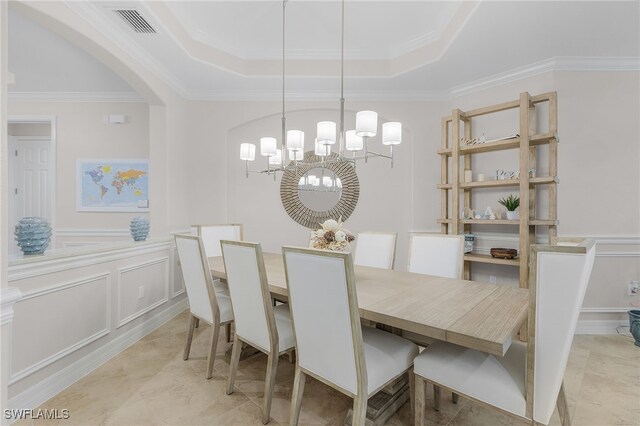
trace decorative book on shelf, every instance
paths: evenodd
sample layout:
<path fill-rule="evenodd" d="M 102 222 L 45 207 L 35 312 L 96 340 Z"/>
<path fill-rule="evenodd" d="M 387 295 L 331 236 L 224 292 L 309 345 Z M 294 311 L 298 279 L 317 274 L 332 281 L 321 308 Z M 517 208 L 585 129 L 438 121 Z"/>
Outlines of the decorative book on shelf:
<path fill-rule="evenodd" d="M 546 228 L 550 239 L 557 236 L 557 186 L 559 182 L 557 171 L 557 93 L 553 92 L 532 96 L 524 91 L 517 100 L 467 111 L 453 109 L 451 115 L 442 119 L 441 147 L 437 152 L 441 159 L 441 181 L 438 185 L 441 195 L 441 214 L 438 220 L 443 234 L 468 234 L 479 231 L 484 225 L 499 225 L 505 232 L 518 237 L 517 256 L 492 256 L 490 252 L 472 252 L 464 255 L 465 278 L 471 278 L 472 263 L 484 263 L 519 267 L 519 277 L 520 287 L 527 287 L 530 244 L 534 243 L 541 228 Z M 497 215 L 492 219 L 477 215 L 469 218 L 460 212 L 472 210 L 472 192 L 488 188 L 503 189 L 517 193 L 520 203 L 518 219 L 508 219 Z M 518 110 L 518 132 L 488 140 L 483 136 L 474 138 L 472 129 L 474 118 L 498 113 L 507 110 Z M 473 156 L 477 154 L 505 150 L 518 150 L 518 169 L 489 179 L 484 176 L 473 182 L 473 176 L 485 171 L 487 176 L 493 176 L 489 171 L 473 170 Z M 548 150 L 548 176 L 537 176 L 538 160 L 538 150 Z M 547 105 L 548 117 L 548 127 L 544 130 L 535 110 L 543 104 Z M 536 217 L 542 195 L 548 198 L 545 217 Z M 479 207 L 476 211 L 483 212 L 485 206 Z M 546 186 L 546 193 L 540 190 Z"/>

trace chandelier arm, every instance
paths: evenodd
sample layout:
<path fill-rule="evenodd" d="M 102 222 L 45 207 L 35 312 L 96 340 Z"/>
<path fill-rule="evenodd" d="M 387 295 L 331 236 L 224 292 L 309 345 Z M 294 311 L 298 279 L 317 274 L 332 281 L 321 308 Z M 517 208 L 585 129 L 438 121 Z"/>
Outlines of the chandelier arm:
<path fill-rule="evenodd" d="M 282 120 L 281 118 L 282 126 L 281 155 L 282 159 L 281 163 L 285 166 L 286 157 L 285 152 L 286 154 L 286 126 L 285 103 L 285 40 L 286 6 L 287 0 L 283 0 L 282 13 L 282 47 L 283 45 L 282 54 Z"/>
<path fill-rule="evenodd" d="M 344 128 L 344 105 L 345 101 L 344 96 L 344 51 L 345 29 L 344 31 L 345 25 L 345 0 L 342 0 L 341 5 L 342 24 L 341 33 L 341 85 L 340 108 L 340 126 L 339 133 L 340 137 L 339 146 L 339 155 L 341 158 L 344 154 L 345 131 Z"/>

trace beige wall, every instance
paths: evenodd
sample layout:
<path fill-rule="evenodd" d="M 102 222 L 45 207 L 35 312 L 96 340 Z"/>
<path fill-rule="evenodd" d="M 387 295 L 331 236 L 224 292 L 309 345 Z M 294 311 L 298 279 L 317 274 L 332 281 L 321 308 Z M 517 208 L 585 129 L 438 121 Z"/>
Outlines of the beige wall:
<path fill-rule="evenodd" d="M 635 301 L 626 296 L 627 281 L 640 278 L 640 226 L 638 222 L 640 201 L 638 122 L 640 99 L 639 74 L 635 72 L 551 72 L 454 98 L 448 102 L 347 102 L 347 128 L 353 125 L 353 110 L 374 109 L 386 120 L 402 120 L 405 138 L 397 153 L 396 167 L 391 170 L 384 161 L 373 160 L 372 164 L 358 166 L 361 194 L 357 208 L 346 224 L 351 231 L 386 230 L 399 232 L 396 268 L 405 269 L 409 231 L 438 231 L 440 165 L 436 152 L 440 145 L 440 119 L 454 108 L 470 109 L 515 99 L 523 90 L 535 94 L 556 90 L 559 98 L 559 214 L 561 235 L 582 235 L 598 237 L 600 251 L 584 307 L 602 309 L 597 318 L 622 319 L 621 314 L 610 314 L 611 309 L 622 311 Z M 266 251 L 279 251 L 282 244 L 306 244 L 309 232 L 288 218 L 279 200 L 279 182 L 263 176 L 244 177 L 244 163 L 239 160 L 239 144 L 245 141 L 258 144 L 259 136 L 280 136 L 279 102 L 190 102 L 188 107 L 189 125 L 189 181 L 195 183 L 189 197 L 191 223 L 244 222 L 246 239 L 261 242 Z M 315 122 L 324 119 L 337 120 L 337 102 L 287 102 L 287 127 L 305 130 L 307 148 L 315 133 Z M 517 117 L 506 113 L 492 119 L 480 120 L 474 129 L 490 138 L 517 132 Z M 474 167 L 490 176 L 497 168 L 517 170 L 518 164 L 513 152 L 478 156 Z M 503 245 L 518 247 L 513 234 L 503 234 L 504 227 L 477 228 L 479 246 L 487 248 Z M 490 275 L 496 276 L 498 283 L 515 285 L 518 273 L 514 268 L 474 265 L 474 279 L 488 281 Z M 473 198 L 476 207 L 498 206 L 496 199 L 510 192 L 488 190 Z M 547 127 L 546 108 L 540 109 L 541 132 Z M 258 157 L 252 168 L 265 167 L 264 158 Z M 541 164 L 547 157 L 545 150 L 540 149 Z M 617 207 L 622 196 L 625 200 L 624 208 Z M 539 166 L 539 174 L 547 171 L 546 166 Z M 543 201 L 541 212 L 547 208 Z"/>
<path fill-rule="evenodd" d="M 145 103 L 111 103 L 101 102 L 87 103 L 61 102 L 55 103 L 9 102 L 9 116 L 24 115 L 48 115 L 56 117 L 56 207 L 54 230 L 61 231 L 82 229 L 118 230 L 127 229 L 131 218 L 141 213 L 131 213 L 76 212 L 76 159 L 124 159 L 129 158 L 142 159 L 149 158 L 149 106 Z M 103 118 L 110 114 L 125 114 L 128 118 L 126 124 L 105 124 Z M 64 241 L 61 237 L 58 246 Z"/>

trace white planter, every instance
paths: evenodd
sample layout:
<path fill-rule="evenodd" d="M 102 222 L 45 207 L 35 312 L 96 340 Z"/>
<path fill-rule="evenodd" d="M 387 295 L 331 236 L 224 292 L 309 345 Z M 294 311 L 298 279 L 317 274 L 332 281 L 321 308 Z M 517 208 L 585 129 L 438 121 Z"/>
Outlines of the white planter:
<path fill-rule="evenodd" d="M 509 220 L 515 220 L 519 219 L 519 213 L 516 209 L 516 211 L 507 211 L 506 213 L 508 221 Z"/>

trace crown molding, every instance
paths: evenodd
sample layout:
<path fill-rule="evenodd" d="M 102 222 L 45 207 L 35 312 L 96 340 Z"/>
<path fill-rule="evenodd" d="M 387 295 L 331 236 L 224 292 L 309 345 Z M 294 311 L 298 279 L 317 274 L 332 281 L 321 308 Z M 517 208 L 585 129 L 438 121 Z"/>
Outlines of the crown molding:
<path fill-rule="evenodd" d="M 553 57 L 544 60 L 496 74 L 461 85 L 453 87 L 449 90 L 451 97 L 457 97 L 469 94 L 523 79 L 549 72 L 562 71 L 640 71 L 640 57 Z"/>
<path fill-rule="evenodd" d="M 191 90 L 187 92 L 187 99 L 191 101 L 278 101 L 282 99 L 282 92 L 275 90 L 254 90 L 250 91 L 234 90 Z M 346 92 L 344 97 L 350 100 L 383 101 L 447 101 L 452 98 L 447 91 L 359 91 L 355 92 Z M 333 101 L 339 98 L 339 93 L 336 91 L 311 91 L 287 91 L 285 98 L 288 101 Z"/>
<path fill-rule="evenodd" d="M 380 101 L 411 101 L 436 102 L 449 101 L 455 98 L 549 72 L 579 71 L 584 72 L 602 71 L 607 72 L 640 72 L 640 58 L 628 57 L 605 57 L 555 57 L 493 75 L 445 90 L 419 91 L 360 91 L 346 92 L 345 97 L 351 100 Z M 9 102 L 146 102 L 136 92 L 8 92 Z M 179 93 L 188 101 L 276 101 L 282 99 L 282 92 L 277 90 L 211 90 L 185 89 Z M 338 91 L 324 91 L 310 90 L 308 91 L 287 91 L 286 96 L 287 101 L 324 101 L 338 99 Z"/>
<path fill-rule="evenodd" d="M 146 102 L 141 96 L 134 92 L 8 92 L 8 101 L 11 102 Z"/>

